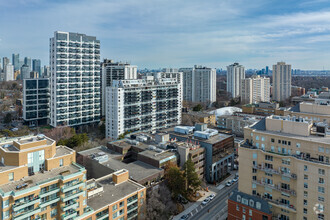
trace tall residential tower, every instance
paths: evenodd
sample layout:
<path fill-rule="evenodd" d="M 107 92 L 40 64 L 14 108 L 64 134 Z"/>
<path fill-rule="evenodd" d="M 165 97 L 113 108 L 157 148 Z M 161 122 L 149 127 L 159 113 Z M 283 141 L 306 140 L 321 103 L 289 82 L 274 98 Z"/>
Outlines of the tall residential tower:
<path fill-rule="evenodd" d="M 290 97 L 291 95 L 291 65 L 284 62 L 277 62 L 277 64 L 273 65 L 273 91 L 272 89 L 273 98 L 271 99 L 278 101 L 284 101 Z"/>
<path fill-rule="evenodd" d="M 101 88 L 100 81 L 100 41 L 95 37 L 82 34 L 56 31 L 53 38 L 50 39 L 50 45 L 51 99 L 51 125 L 54 127 L 67 125 L 70 126 L 77 126 L 97 122 L 100 120 L 100 92 Z"/>
<path fill-rule="evenodd" d="M 235 63 L 228 66 L 227 67 L 227 92 L 231 93 L 231 95 L 234 99 L 235 98 L 241 95 L 240 92 L 240 87 L 242 83 L 242 79 L 245 79 L 245 71 L 244 66 L 240 65 L 238 64 L 240 63 Z"/>

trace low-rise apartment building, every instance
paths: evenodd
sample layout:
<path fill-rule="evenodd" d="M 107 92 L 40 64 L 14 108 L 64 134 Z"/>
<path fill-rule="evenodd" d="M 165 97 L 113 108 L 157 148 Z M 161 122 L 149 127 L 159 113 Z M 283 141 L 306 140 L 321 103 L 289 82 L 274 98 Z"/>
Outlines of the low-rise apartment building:
<path fill-rule="evenodd" d="M 274 102 L 273 103 L 267 102 L 261 102 L 259 103 L 251 104 L 247 104 L 243 106 L 242 107 L 242 112 L 245 113 L 261 115 L 265 116 L 274 115 L 279 115 L 283 116 L 284 114 L 284 109 L 279 107 L 279 104 Z"/>
<path fill-rule="evenodd" d="M 330 135 L 328 124 L 324 123 L 314 123 L 309 119 L 286 116 L 270 116 L 245 129 L 244 137 L 245 143 L 239 147 L 239 161 L 240 165 L 239 174 L 240 178 L 239 185 L 239 190 L 245 193 L 257 196 L 270 202 L 273 219 L 327 219 L 330 214 L 329 198 L 330 186 L 328 182 L 330 171 Z"/>
<path fill-rule="evenodd" d="M 192 111 L 188 112 L 184 112 L 181 114 L 185 115 L 184 114 L 191 117 L 195 118 L 201 123 L 203 123 L 214 126 L 216 125 L 216 115 L 214 114 L 207 113 L 203 112 L 199 112 Z"/>

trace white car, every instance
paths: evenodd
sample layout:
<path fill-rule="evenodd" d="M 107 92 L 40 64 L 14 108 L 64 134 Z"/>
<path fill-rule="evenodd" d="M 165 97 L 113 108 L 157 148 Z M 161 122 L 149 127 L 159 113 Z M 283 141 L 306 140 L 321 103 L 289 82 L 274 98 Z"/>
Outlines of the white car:
<path fill-rule="evenodd" d="M 227 182 L 226 185 L 228 187 L 232 185 L 232 181 L 231 180 Z"/>
<path fill-rule="evenodd" d="M 213 200 L 215 196 L 215 195 L 216 194 L 212 194 L 207 197 L 211 200 Z"/>
<path fill-rule="evenodd" d="M 210 202 L 210 199 L 209 198 L 205 198 L 207 199 L 203 200 L 202 205 L 205 205 Z"/>
<path fill-rule="evenodd" d="M 231 181 L 236 182 L 237 182 L 239 178 L 237 177 L 236 177 Z"/>

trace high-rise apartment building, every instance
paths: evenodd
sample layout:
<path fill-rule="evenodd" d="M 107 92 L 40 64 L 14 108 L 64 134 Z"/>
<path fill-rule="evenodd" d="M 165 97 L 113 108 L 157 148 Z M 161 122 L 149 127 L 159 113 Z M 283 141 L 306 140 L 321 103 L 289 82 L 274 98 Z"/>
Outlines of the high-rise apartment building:
<path fill-rule="evenodd" d="M 96 179 L 85 180 L 87 175 L 85 168 L 76 163 L 76 152 L 68 147 L 62 146 L 57 146 L 55 141 L 43 135 L 33 136 L 1 140 L 0 144 L 1 166 L 0 175 L 1 179 L 0 188 L 0 196 L 1 202 L 0 211 L 1 219 L 61 219 L 65 220 L 110 219 L 145 219 L 142 206 L 145 202 L 146 198 L 146 188 L 141 185 L 130 180 L 128 170 L 122 169 Z"/>
<path fill-rule="evenodd" d="M 49 78 L 35 78 L 33 79 L 24 79 L 23 82 L 23 118 L 26 124 L 30 126 L 34 126 L 45 125 L 49 124 L 49 115 L 50 109 L 49 105 L 50 99 L 50 93 Z"/>
<path fill-rule="evenodd" d="M 242 79 L 242 83 L 240 89 L 241 99 L 243 103 L 250 103 L 269 102 L 270 100 L 270 79 L 266 77 L 260 77 L 259 75 L 255 75 L 250 78 L 248 78 Z"/>
<path fill-rule="evenodd" d="M 100 118 L 101 103 L 100 98 L 101 89 L 100 70 L 100 41 L 95 37 L 82 34 L 56 31 L 53 38 L 50 39 L 50 44 L 51 100 L 51 125 L 54 127 L 67 125 L 68 126 L 76 126 L 98 122 Z"/>
<path fill-rule="evenodd" d="M 243 66 L 238 63 L 235 63 L 228 66 L 227 67 L 227 92 L 229 92 L 233 98 L 239 97 L 241 95 L 240 92 L 240 88 L 242 84 L 242 80 L 245 79 L 245 70 L 244 66 Z"/>
<path fill-rule="evenodd" d="M 156 79 L 152 76 L 147 76 L 143 79 L 137 80 L 114 80 L 111 87 L 106 87 L 106 137 L 110 137 L 116 139 L 122 134 L 129 132 L 141 131 L 152 132 L 156 130 L 176 125 L 181 123 L 181 112 L 182 104 L 180 101 L 182 96 L 180 83 L 178 83 L 177 78 L 162 78 Z"/>
<path fill-rule="evenodd" d="M 12 63 L 14 66 L 14 71 L 20 70 L 20 65 L 19 54 L 12 54 Z"/>
<path fill-rule="evenodd" d="M 29 67 L 29 71 L 33 70 L 32 69 L 32 65 L 31 58 L 29 57 L 25 57 L 24 60 L 24 64 L 28 66 Z"/>
<path fill-rule="evenodd" d="M 244 133 L 245 144 L 241 145 L 238 151 L 240 163 L 239 176 L 239 190 L 245 193 L 257 196 L 269 202 L 272 214 L 275 219 L 328 219 L 330 212 L 329 198 L 330 186 L 328 182 L 330 173 L 330 133 L 328 124 L 323 122 L 315 123 L 312 120 L 300 117 L 280 116 L 268 116 L 250 127 L 246 127 Z M 328 110 L 328 115 L 330 112 L 330 106 L 327 106 Z"/>
<path fill-rule="evenodd" d="M 202 102 L 210 104 L 216 101 L 216 70 L 211 68 L 204 67 L 195 65 L 193 68 L 180 68 L 178 72 L 182 72 L 183 90 L 183 100 L 194 102 Z"/>
<path fill-rule="evenodd" d="M 5 57 L 3 57 L 3 63 L 2 61 L 3 65 L 3 69 L 5 73 L 5 71 L 6 65 L 10 63 L 10 62 L 9 58 Z"/>
<path fill-rule="evenodd" d="M 7 63 L 9 64 L 6 64 L 4 74 L 4 81 L 10 81 L 14 80 L 14 67 L 11 63 Z"/>
<path fill-rule="evenodd" d="M 102 116 L 106 115 L 105 114 L 106 102 L 105 104 L 106 98 L 106 87 L 108 87 L 112 85 L 112 81 L 115 80 L 133 79 L 137 79 L 137 66 L 128 64 L 129 63 L 115 62 L 112 60 L 105 59 L 102 63 L 101 65 L 102 85 L 102 95 L 101 93 L 102 99 Z"/>
<path fill-rule="evenodd" d="M 33 59 L 32 62 L 32 71 L 37 72 L 38 72 L 38 76 L 41 77 L 41 60 L 39 59 Z"/>
<path fill-rule="evenodd" d="M 272 99 L 276 101 L 284 101 L 290 97 L 291 95 L 291 65 L 284 62 L 277 62 L 277 64 L 273 65 L 273 80 L 272 95 Z"/>

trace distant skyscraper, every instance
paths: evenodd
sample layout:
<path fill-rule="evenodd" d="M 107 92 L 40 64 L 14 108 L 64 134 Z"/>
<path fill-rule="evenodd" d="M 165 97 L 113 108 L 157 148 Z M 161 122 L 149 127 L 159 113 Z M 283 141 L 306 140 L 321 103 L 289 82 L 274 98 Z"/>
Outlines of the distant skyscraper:
<path fill-rule="evenodd" d="M 4 81 L 10 81 L 14 80 L 14 66 L 10 63 L 9 62 L 6 66 L 4 73 Z"/>
<path fill-rule="evenodd" d="M 182 72 L 183 90 L 183 100 L 194 102 L 199 102 L 212 103 L 216 101 L 216 69 L 199 66 L 196 65 L 192 68 L 180 68 L 178 72 Z"/>
<path fill-rule="evenodd" d="M 278 101 L 284 101 L 290 97 L 291 95 L 291 65 L 284 62 L 278 62 L 277 64 L 273 65 L 273 82 L 272 95 L 273 93 L 272 99 Z"/>
<path fill-rule="evenodd" d="M 231 93 L 232 97 L 235 98 L 239 96 L 240 96 L 240 87 L 242 83 L 242 79 L 245 79 L 245 71 L 244 66 L 240 65 L 238 64 L 240 63 L 235 63 L 228 66 L 227 67 L 227 92 Z"/>
<path fill-rule="evenodd" d="M 46 77 L 50 75 L 50 70 L 49 66 L 46 66 L 46 64 L 43 68 L 42 73 L 42 77 Z"/>
<path fill-rule="evenodd" d="M 55 31 L 53 38 L 50 39 L 50 47 L 51 93 L 51 125 L 54 127 L 67 125 L 68 126 L 76 126 L 98 122 L 100 121 L 101 99 L 100 58 L 100 41 L 93 36 L 88 36 L 84 34 Z"/>
<path fill-rule="evenodd" d="M 41 63 L 40 59 L 33 59 L 32 62 L 32 71 L 37 72 L 38 72 L 39 77 L 41 77 Z"/>
<path fill-rule="evenodd" d="M 25 79 L 29 79 L 30 77 L 30 71 L 31 73 L 30 68 L 28 65 L 24 64 L 21 68 L 21 76 L 20 78 L 21 80 Z"/>
<path fill-rule="evenodd" d="M 15 71 L 20 69 L 20 65 L 19 54 L 12 54 L 12 63 L 14 67 L 14 71 Z"/>
<path fill-rule="evenodd" d="M 31 71 L 32 70 L 32 66 L 31 59 L 30 57 L 25 57 L 24 60 L 24 64 L 28 66 L 29 66 L 29 70 Z"/>
<path fill-rule="evenodd" d="M 241 95 L 241 99 L 243 103 L 250 103 L 269 102 L 270 100 L 270 79 L 265 77 L 260 77 L 255 75 L 250 78 L 242 79 L 241 89 L 240 93 Z"/>
<path fill-rule="evenodd" d="M 102 63 L 101 67 L 102 83 L 102 94 L 101 92 L 102 100 L 102 116 L 106 115 L 105 114 L 105 108 L 106 104 L 105 102 L 106 98 L 105 95 L 106 91 L 106 87 L 111 86 L 113 80 L 133 79 L 137 79 L 137 66 L 128 64 L 129 63 L 114 62 L 111 60 L 105 59 Z"/>
<path fill-rule="evenodd" d="M 9 58 L 5 57 L 3 57 L 3 69 L 5 72 L 6 65 L 10 63 L 10 62 Z"/>
<path fill-rule="evenodd" d="M 266 66 L 266 70 L 265 74 L 268 75 L 269 75 L 269 68 L 270 67 Z"/>

